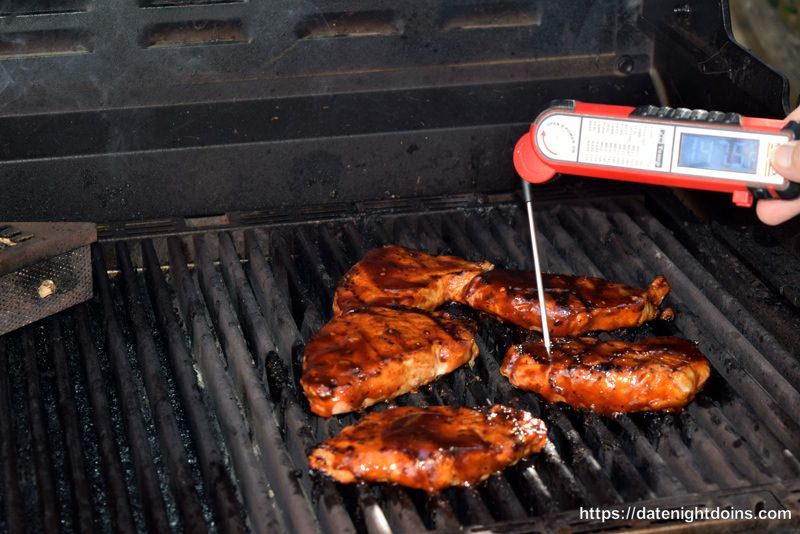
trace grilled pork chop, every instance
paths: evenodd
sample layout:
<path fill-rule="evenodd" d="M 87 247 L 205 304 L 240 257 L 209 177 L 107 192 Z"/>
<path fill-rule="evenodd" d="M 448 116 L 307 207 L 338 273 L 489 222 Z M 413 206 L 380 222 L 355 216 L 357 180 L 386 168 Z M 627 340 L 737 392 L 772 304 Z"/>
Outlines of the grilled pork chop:
<path fill-rule="evenodd" d="M 510 347 L 500 370 L 518 388 L 535 392 L 552 402 L 564 402 L 576 408 L 589 410 L 605 415 L 623 412 L 652 411 L 677 411 L 689 403 L 702 388 L 710 373 L 709 362 L 693 343 L 676 337 L 656 337 L 632 343 L 621 341 L 600 341 L 594 338 L 560 339 L 554 340 L 549 357 L 541 340 L 532 340 Z"/>
<path fill-rule="evenodd" d="M 301 384 L 314 413 L 325 417 L 357 410 L 411 391 L 445 374 L 474 359 L 478 352 L 473 336 L 476 329 L 475 322 L 467 319 L 455 319 L 444 313 L 436 314 L 414 309 L 370 307 L 352 311 L 335 318 L 324 326 L 309 342 L 305 351 Z"/>
<path fill-rule="evenodd" d="M 478 263 L 451 256 L 435 256 L 419 251 L 396 246 L 387 246 L 371 250 L 345 274 L 334 295 L 333 308 L 334 316 L 364 306 L 401 306 L 432 310 L 448 301 L 463 302 L 464 289 L 477 274 L 493 268 L 492 264 L 486 261 Z"/>
<path fill-rule="evenodd" d="M 497 405 L 481 410 L 443 406 L 422 407 L 398 407 L 368 414 L 355 425 L 346 428 L 335 438 L 328 440 L 310 454 L 310 468 L 323 471 L 341 483 L 351 483 L 360 481 L 377 482 L 392 482 L 431 493 L 453 486 L 467 486 L 476 484 L 498 471 L 543 448 L 546 442 L 546 429 L 544 423 L 525 411 Z"/>
<path fill-rule="evenodd" d="M 665 319 L 672 319 L 672 309 L 660 313 L 659 306 L 669 291 L 669 286 L 664 276 L 658 276 L 645 291 L 633 287 L 596 278 L 581 277 L 546 273 L 543 277 L 545 300 L 551 336 L 574 336 L 595 330 L 612 330 L 625 327 L 636 327 L 659 316 Z M 472 307 L 529 330 L 541 331 L 541 316 L 534 272 L 497 269 L 477 275 L 466 289 L 465 300 Z"/>

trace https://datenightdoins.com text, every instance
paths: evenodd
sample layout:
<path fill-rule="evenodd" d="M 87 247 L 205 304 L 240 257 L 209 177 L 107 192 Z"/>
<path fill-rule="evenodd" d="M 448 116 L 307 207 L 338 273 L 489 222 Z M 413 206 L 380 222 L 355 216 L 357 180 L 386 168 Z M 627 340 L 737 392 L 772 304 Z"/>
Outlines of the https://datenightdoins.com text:
<path fill-rule="evenodd" d="M 603 523 L 607 521 L 653 521 L 664 522 L 669 521 L 691 523 L 703 521 L 728 520 L 740 521 L 759 520 L 788 520 L 792 518 L 791 510 L 783 509 L 772 510 L 762 509 L 740 509 L 729 507 L 715 507 L 687 506 L 664 508 L 635 505 L 619 508 L 581 507 L 579 511 L 581 520 L 598 520 Z"/>

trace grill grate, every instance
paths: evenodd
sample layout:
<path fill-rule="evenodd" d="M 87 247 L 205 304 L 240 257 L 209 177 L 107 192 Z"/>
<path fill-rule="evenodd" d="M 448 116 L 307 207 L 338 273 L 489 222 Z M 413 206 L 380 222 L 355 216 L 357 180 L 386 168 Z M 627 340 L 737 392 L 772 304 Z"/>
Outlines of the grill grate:
<path fill-rule="evenodd" d="M 476 406 L 499 402 L 530 410 L 548 423 L 550 442 L 544 451 L 476 488 L 452 489 L 435 496 L 388 485 L 344 486 L 308 474 L 306 454 L 313 446 L 358 419 L 357 413 L 324 420 L 311 414 L 297 384 L 304 343 L 327 321 L 335 282 L 368 248 L 391 243 L 494 262 L 512 268 L 530 268 L 524 212 L 510 204 L 412 214 L 385 214 L 317 223 L 285 224 L 225 232 L 107 242 L 93 249 L 96 300 L 0 338 L 0 460 L 3 466 L 0 529 L 139 531 L 285 531 L 367 532 L 477 529 L 500 522 L 508 532 L 569 528 L 587 532 L 603 525 L 578 518 L 577 508 L 648 503 L 664 507 L 703 506 L 800 510 L 800 414 L 791 409 L 800 402 L 798 361 L 633 197 L 596 204 L 564 205 L 540 209 L 541 246 L 546 268 L 646 285 L 656 274 L 665 274 L 673 287 L 668 303 L 678 312 L 674 324 L 653 323 L 623 336 L 679 334 L 699 341 L 715 367 L 704 392 L 680 415 L 636 414 L 607 419 L 540 402 L 536 396 L 515 390 L 498 372 L 498 362 L 519 333 L 486 317 L 479 318 L 479 357 L 474 368 L 464 368 L 395 402 L 404 405 L 446 404 Z M 618 528 L 661 526 L 645 521 L 616 523 Z M 111 259 L 118 270 L 108 272 L 105 261 Z"/>

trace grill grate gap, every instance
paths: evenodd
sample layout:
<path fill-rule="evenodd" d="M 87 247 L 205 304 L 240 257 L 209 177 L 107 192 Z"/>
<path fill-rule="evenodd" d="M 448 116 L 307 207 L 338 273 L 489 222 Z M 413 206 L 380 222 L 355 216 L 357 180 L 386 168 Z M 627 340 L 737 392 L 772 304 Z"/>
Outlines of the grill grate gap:
<path fill-rule="evenodd" d="M 141 380 L 141 372 L 136 361 L 131 332 L 125 316 L 126 309 L 116 281 L 107 279 L 105 265 L 99 247 L 93 246 L 92 252 L 96 291 L 100 296 L 111 370 L 114 376 L 114 383 L 120 396 L 120 404 L 124 417 L 124 428 L 130 442 L 130 450 L 138 488 L 142 498 L 142 510 L 149 528 L 163 531 L 178 521 L 176 504 L 172 495 L 166 490 L 167 482 L 150 409 L 144 400 L 146 396 Z"/>
<path fill-rule="evenodd" d="M 187 421 L 197 453 L 199 467 L 209 495 L 213 496 L 213 506 L 220 529 L 227 533 L 243 532 L 245 528 L 241 517 L 242 511 L 237 501 L 236 490 L 226 469 L 231 464 L 221 437 L 221 432 L 213 415 L 212 402 L 208 397 L 208 391 L 198 383 L 192 359 L 187 348 L 189 342 L 182 327 L 178 322 L 178 306 L 173 303 L 152 242 L 148 240 L 142 243 L 142 250 L 151 297 L 155 305 L 154 311 L 162 334 L 168 347 L 169 364 L 179 392 Z"/>
<path fill-rule="evenodd" d="M 141 46 L 147 49 L 170 48 L 178 48 L 182 47 L 248 43 L 251 39 L 242 20 L 237 19 L 231 20 L 195 20 L 180 22 L 165 22 L 151 25 L 144 29 L 139 40 Z"/>
<path fill-rule="evenodd" d="M 120 530 L 128 532 L 144 529 L 144 518 L 136 486 L 134 471 L 130 454 L 130 449 L 124 427 L 119 399 L 111 377 L 110 362 L 101 339 L 96 313 L 90 316 L 85 305 L 78 305 L 73 313 L 84 372 L 87 378 L 87 389 L 90 399 L 94 424 L 98 430 L 98 447 L 101 453 L 100 462 L 109 491 L 109 498 L 112 503 L 112 519 Z"/>
<path fill-rule="evenodd" d="M 183 320 L 190 331 L 194 358 L 198 365 L 200 379 L 212 402 L 220 428 L 225 439 L 245 507 L 248 511 L 250 526 L 258 532 L 278 529 L 278 520 L 275 514 L 264 473 L 257 459 L 253 445 L 249 438 L 250 432 L 241 407 L 234 392 L 233 380 L 225 370 L 220 343 L 214 336 L 208 310 L 204 305 L 198 283 L 189 271 L 182 243 L 178 238 L 170 238 L 168 244 L 171 271 L 175 276 L 177 292 L 182 305 Z"/>
<path fill-rule="evenodd" d="M 320 512 L 321 522 L 333 531 L 340 532 L 350 531 L 354 528 L 347 519 L 329 481 L 323 482 L 318 488 L 312 487 L 311 477 L 306 476 L 308 469 L 306 456 L 314 444 L 310 432 L 310 425 L 295 395 L 295 388 L 284 391 L 282 406 L 283 414 L 281 426 L 285 429 L 284 435 L 301 483 L 309 495 L 317 491 L 325 495 L 327 504 Z M 275 346 L 271 339 L 267 340 L 267 331 L 266 322 L 257 307 L 256 299 L 246 281 L 232 246 L 226 235 L 221 235 L 221 248 L 223 255 L 223 266 L 227 266 L 230 274 L 227 278 L 236 284 L 235 292 L 243 306 L 243 313 L 252 318 L 253 323 L 248 329 L 251 345 L 264 347 L 261 349 L 274 352 Z M 284 375 L 267 377 L 269 383 L 286 383 L 289 379 L 285 374 L 285 368 L 268 368 L 271 373 L 284 371 Z M 258 263 L 253 268 L 266 268 L 266 264 Z M 271 345 L 264 348 L 265 343 Z"/>
<path fill-rule="evenodd" d="M 135 353 L 147 401 L 150 407 L 153 427 L 159 439 L 158 444 L 161 452 L 164 471 L 184 527 L 188 530 L 201 530 L 211 519 L 209 510 L 201 501 L 203 489 L 196 463 L 180 403 L 177 398 L 172 374 L 163 360 L 164 351 L 162 343 L 153 325 L 153 312 L 146 294 L 142 289 L 141 275 L 135 273 L 126 242 L 118 242 L 117 247 L 117 257 L 121 272 L 121 291 L 125 297 L 127 316 L 135 341 Z"/>
<path fill-rule="evenodd" d="M 69 461 L 66 448 L 64 422 L 60 415 L 57 402 L 58 397 L 54 361 L 49 346 L 51 341 L 46 325 L 46 321 L 40 321 L 30 326 L 34 341 L 34 354 L 35 364 L 39 374 L 39 381 L 45 428 L 47 439 L 55 492 L 55 497 L 59 508 L 57 516 L 60 527 L 66 531 L 74 531 L 76 527 L 74 523 L 77 512 L 75 508 L 74 493 L 75 488 L 70 484 Z"/>
<path fill-rule="evenodd" d="M 268 267 L 260 245 L 252 233 L 247 234 L 247 256 L 249 260 L 247 276 L 262 314 L 270 330 L 275 333 L 276 348 L 280 360 L 271 364 L 273 373 L 272 377 L 287 375 L 289 381 L 275 385 L 274 391 L 279 391 L 284 387 L 297 388 L 294 364 L 299 358 L 294 357 L 301 344 L 301 336 L 296 324 L 291 315 L 288 295 L 283 295 L 279 288 L 272 269 Z"/>
<path fill-rule="evenodd" d="M 258 307 L 255 297 L 247 284 L 242 266 L 230 235 L 226 233 L 219 234 L 222 272 L 231 297 L 233 307 L 255 360 L 257 375 L 263 378 L 267 366 L 267 362 L 277 350 L 275 342 Z M 279 395 L 270 392 L 270 396 L 274 399 L 279 399 Z"/>
<path fill-rule="evenodd" d="M 24 507 L 22 503 L 22 494 L 18 478 L 17 445 L 12 417 L 12 391 L 10 381 L 9 353 L 7 349 L 6 338 L 0 338 L 0 437 L 0 459 L 3 463 L 2 484 L 2 497 L 5 504 L 0 511 L 0 528 L 10 532 L 18 532 L 22 531 Z"/>
<path fill-rule="evenodd" d="M 316 528 L 316 522 L 309 509 L 300 484 L 297 471 L 293 469 L 290 457 L 281 438 L 280 431 L 276 425 L 274 407 L 258 379 L 253 365 L 252 356 L 249 352 L 227 295 L 221 275 L 211 263 L 206 248 L 206 242 L 201 235 L 195 235 L 194 239 L 202 291 L 217 328 L 230 369 L 235 378 L 236 390 L 242 403 L 253 433 L 254 443 L 258 448 L 262 464 L 270 483 L 274 488 L 276 502 L 287 528 L 306 532 Z"/>
<path fill-rule="evenodd" d="M 64 446 L 66 459 L 66 477 L 64 492 L 70 496 L 73 509 L 68 524 L 74 520 L 76 524 L 71 525 L 74 530 L 85 532 L 93 528 L 92 500 L 82 452 L 85 446 L 81 439 L 78 413 L 73 392 L 73 383 L 80 387 L 80 380 L 72 380 L 69 371 L 66 352 L 59 320 L 55 317 L 51 317 L 46 320 L 47 332 L 50 343 L 50 355 L 56 376 L 58 418 L 62 421 Z M 91 427 L 86 431 L 91 432 Z"/>
<path fill-rule="evenodd" d="M 39 510 L 39 497 L 37 489 L 37 479 L 34 471 L 31 429 L 31 423 L 27 403 L 27 394 L 28 381 L 25 375 L 22 351 L 19 333 L 7 337 L 8 341 L 6 347 L 7 351 L 10 389 L 10 404 L 8 413 L 17 415 L 13 420 L 14 424 L 11 429 L 17 449 L 13 452 L 16 462 L 16 473 L 11 474 L 19 485 L 22 502 L 22 507 L 27 524 L 34 530 L 43 530 L 43 515 Z M 8 481 L 9 486 L 14 482 Z"/>
<path fill-rule="evenodd" d="M 669 415 L 659 417 L 648 413 L 643 414 L 632 414 L 631 419 L 647 437 L 659 455 L 666 460 L 681 482 L 691 492 L 705 492 L 720 489 L 715 481 L 707 479 L 703 469 L 698 465 L 697 461 L 687 448 L 675 429 L 673 416 Z"/>
<path fill-rule="evenodd" d="M 53 447 L 48 438 L 47 427 L 46 401 L 42 393 L 42 378 L 38 368 L 36 343 L 37 339 L 33 330 L 36 326 L 27 326 L 20 331 L 23 363 L 26 375 L 27 395 L 27 406 L 30 424 L 31 453 L 36 481 L 39 490 L 38 503 L 44 529 L 52 532 L 59 528 L 60 520 L 63 510 L 57 496 L 57 477 L 54 467 L 59 467 L 60 458 L 52 458 L 50 452 Z"/>
<path fill-rule="evenodd" d="M 101 438 L 91 410 L 87 378 L 80 360 L 80 353 L 75 323 L 71 315 L 67 314 L 50 319 L 50 328 L 61 337 L 63 356 L 66 360 L 66 389 L 65 396 L 73 407 L 65 407 L 74 413 L 78 430 L 78 442 L 74 446 L 76 451 L 69 453 L 77 455 L 73 469 L 82 469 L 86 478 L 88 500 L 77 497 L 84 491 L 76 488 L 76 496 L 82 505 L 88 505 L 89 509 L 79 516 L 79 527 L 89 521 L 91 526 L 98 525 L 101 530 L 110 530 L 112 522 L 111 504 L 113 499 L 109 497 L 109 489 L 102 473 Z M 119 521 L 121 531 L 125 531 L 125 518 Z M 57 344 L 54 340 L 54 358 L 61 358 L 55 353 Z M 51 333 L 50 337 L 55 340 L 55 336 Z"/>

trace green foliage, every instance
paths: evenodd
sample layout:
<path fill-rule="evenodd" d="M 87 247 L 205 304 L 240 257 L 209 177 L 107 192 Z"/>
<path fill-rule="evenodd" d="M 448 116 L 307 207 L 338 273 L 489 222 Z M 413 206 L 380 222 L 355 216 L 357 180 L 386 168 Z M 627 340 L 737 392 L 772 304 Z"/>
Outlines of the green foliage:
<path fill-rule="evenodd" d="M 767 0 L 770 6 L 777 9 L 783 21 L 790 32 L 799 37 L 800 37 L 800 0 Z"/>

